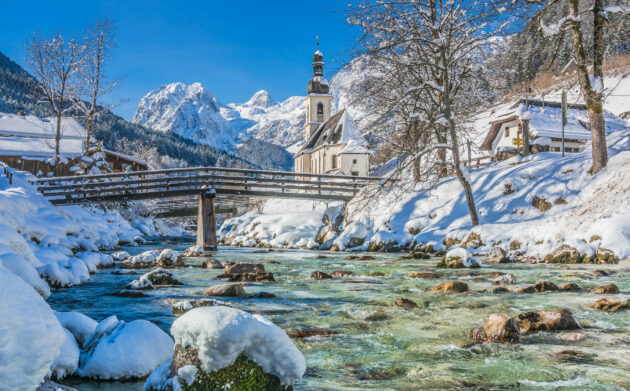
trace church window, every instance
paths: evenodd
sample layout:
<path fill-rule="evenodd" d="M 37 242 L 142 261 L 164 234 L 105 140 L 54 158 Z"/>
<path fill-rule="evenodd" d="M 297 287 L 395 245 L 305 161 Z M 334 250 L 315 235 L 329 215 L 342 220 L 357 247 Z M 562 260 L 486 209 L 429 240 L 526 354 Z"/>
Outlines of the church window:
<path fill-rule="evenodd" d="M 338 168 L 338 156 L 336 155 L 332 155 L 332 168 L 334 169 Z"/>
<path fill-rule="evenodd" d="M 505 129 L 505 136 L 506 138 L 510 137 L 510 129 L 511 128 L 507 127 Z"/>
<path fill-rule="evenodd" d="M 323 122 L 324 120 L 324 107 L 322 103 L 318 103 L 317 108 L 317 121 L 319 122 Z"/>
<path fill-rule="evenodd" d="M 353 164 L 357 164 L 357 159 L 353 159 L 352 162 Z"/>
<path fill-rule="evenodd" d="M 352 171 L 351 174 L 353 176 L 359 176 L 359 173 L 356 171 Z"/>

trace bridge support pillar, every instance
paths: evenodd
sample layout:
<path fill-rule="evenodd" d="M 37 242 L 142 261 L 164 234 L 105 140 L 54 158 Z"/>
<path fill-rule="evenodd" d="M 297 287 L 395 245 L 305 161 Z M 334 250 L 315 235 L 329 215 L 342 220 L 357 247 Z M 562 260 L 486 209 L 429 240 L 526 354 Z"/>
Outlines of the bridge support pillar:
<path fill-rule="evenodd" d="M 216 193 L 215 189 L 203 186 L 199 195 L 199 199 L 197 221 L 197 234 L 196 245 L 202 246 L 206 250 L 216 250 L 217 246 L 216 231 L 215 199 Z"/>

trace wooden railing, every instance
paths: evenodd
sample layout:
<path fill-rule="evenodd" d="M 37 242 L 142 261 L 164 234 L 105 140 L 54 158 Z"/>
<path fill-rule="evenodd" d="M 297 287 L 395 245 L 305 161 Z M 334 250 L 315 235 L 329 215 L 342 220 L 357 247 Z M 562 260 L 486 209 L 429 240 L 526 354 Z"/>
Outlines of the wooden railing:
<path fill-rule="evenodd" d="M 259 170 L 213 167 L 196 167 L 119 173 L 43 178 L 34 180 L 40 192 L 55 204 L 66 204 L 108 202 L 145 199 L 157 199 L 198 194 L 203 185 L 216 189 L 217 195 L 226 195 L 271 198 L 294 198 L 332 200 L 349 200 L 363 187 L 372 182 L 379 181 L 379 178 Z"/>

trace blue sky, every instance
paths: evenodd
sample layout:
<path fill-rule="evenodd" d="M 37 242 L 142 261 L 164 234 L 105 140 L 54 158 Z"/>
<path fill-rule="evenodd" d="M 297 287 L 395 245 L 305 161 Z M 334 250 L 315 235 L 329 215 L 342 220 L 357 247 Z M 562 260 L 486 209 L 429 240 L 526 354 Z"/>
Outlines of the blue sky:
<path fill-rule="evenodd" d="M 23 64 L 23 42 L 36 30 L 47 36 L 58 30 L 68 34 L 78 34 L 98 17 L 107 16 L 117 24 L 119 42 L 108 70 L 109 75 L 124 77 L 121 86 L 107 98 L 115 103 L 124 99 L 129 100 L 114 110 L 128 120 L 132 117 L 138 102 L 145 93 L 164 84 L 179 81 L 186 83 L 200 82 L 212 91 L 219 100 L 225 103 L 246 101 L 252 94 L 261 89 L 267 89 L 274 100 L 280 101 L 294 95 L 306 95 L 306 85 L 311 75 L 311 57 L 315 47 L 315 36 L 320 35 L 320 46 L 325 56 L 327 77 L 331 77 L 351 56 L 351 51 L 358 31 L 345 23 L 344 14 L 348 0 L 288 1 L 129 1 L 114 0 L 62 1 L 0 1 L 3 12 L 0 18 L 0 51 L 18 63 Z"/>

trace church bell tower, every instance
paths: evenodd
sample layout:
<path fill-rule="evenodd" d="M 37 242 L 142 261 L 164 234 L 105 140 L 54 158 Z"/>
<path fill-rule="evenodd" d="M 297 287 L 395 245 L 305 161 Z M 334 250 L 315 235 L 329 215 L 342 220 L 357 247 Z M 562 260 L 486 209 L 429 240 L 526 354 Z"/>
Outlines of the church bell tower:
<path fill-rule="evenodd" d="M 313 77 L 309 82 L 307 87 L 308 95 L 305 100 L 306 104 L 306 113 L 305 136 L 307 142 L 316 129 L 330 117 L 331 106 L 332 100 L 332 96 L 329 92 L 329 83 L 323 75 L 323 55 L 319 49 L 319 42 L 317 42 L 317 49 L 313 56 Z"/>

